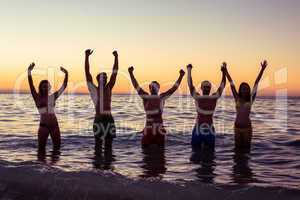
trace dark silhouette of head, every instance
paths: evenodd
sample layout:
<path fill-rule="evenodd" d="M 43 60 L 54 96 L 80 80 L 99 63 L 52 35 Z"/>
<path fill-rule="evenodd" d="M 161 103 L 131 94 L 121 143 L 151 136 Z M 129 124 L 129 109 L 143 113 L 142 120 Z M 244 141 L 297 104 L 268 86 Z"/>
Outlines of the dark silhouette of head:
<path fill-rule="evenodd" d="M 42 80 L 39 85 L 39 93 L 41 96 L 45 96 L 48 95 L 51 89 L 51 85 L 49 81 L 47 80 Z"/>
<path fill-rule="evenodd" d="M 105 86 L 107 82 L 107 74 L 104 72 L 100 73 L 99 73 L 96 78 L 99 86 L 101 85 Z"/>
<path fill-rule="evenodd" d="M 248 83 L 246 83 L 244 82 L 240 84 L 238 95 L 239 95 L 239 98 L 245 101 L 250 102 L 251 100 L 251 89 Z"/>
<path fill-rule="evenodd" d="M 211 91 L 212 86 L 210 82 L 208 81 L 203 81 L 201 84 L 201 88 L 203 96 L 204 95 L 209 95 Z"/>
<path fill-rule="evenodd" d="M 153 95 L 158 95 L 160 88 L 160 84 L 156 81 L 152 81 L 149 85 L 149 90 L 152 96 Z"/>

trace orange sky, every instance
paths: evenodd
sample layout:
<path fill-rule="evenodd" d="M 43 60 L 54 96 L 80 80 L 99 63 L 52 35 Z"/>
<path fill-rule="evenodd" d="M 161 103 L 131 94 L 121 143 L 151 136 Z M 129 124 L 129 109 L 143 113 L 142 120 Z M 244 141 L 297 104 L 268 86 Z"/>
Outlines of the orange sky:
<path fill-rule="evenodd" d="M 113 62 L 111 52 L 115 49 L 119 50 L 120 58 L 120 72 L 114 92 L 128 92 L 132 90 L 127 71 L 128 66 L 135 65 L 137 78 L 142 85 L 150 81 L 157 80 L 166 88 L 177 79 L 179 69 L 191 62 L 195 67 L 193 71 L 195 85 L 203 80 L 209 80 L 218 85 L 221 77 L 220 66 L 223 61 L 228 61 L 228 68 L 237 84 L 245 80 L 252 85 L 260 68 L 259 63 L 262 59 L 267 59 L 270 64 L 264 76 L 264 80 L 261 85 L 260 95 L 270 95 L 282 90 L 288 90 L 290 95 L 300 95 L 298 75 L 300 71 L 298 66 L 300 47 L 299 30 L 300 18 L 298 14 L 299 2 L 291 0 L 285 1 L 274 0 L 271 5 L 265 2 L 255 0 L 250 2 L 229 0 L 225 1 L 167 1 L 163 3 L 158 1 L 144 2 L 134 1 L 130 3 L 98 1 L 92 1 L 87 5 L 78 0 L 71 3 L 61 2 L 38 2 L 30 0 L 24 4 L 13 1 L 0 3 L 4 11 L 0 13 L 1 31 L 0 44 L 0 74 L 0 90 L 18 89 L 27 90 L 26 70 L 29 64 L 34 61 L 37 65 L 36 70 L 46 70 L 43 75 L 35 75 L 36 84 L 42 79 L 53 76 L 51 70 L 55 67 L 54 75 L 55 85 L 62 81 L 61 73 L 57 69 L 62 65 L 70 71 L 70 77 L 69 92 L 82 92 L 86 91 L 84 79 L 84 50 L 92 47 L 95 51 L 91 58 L 92 71 L 94 75 L 101 70 L 106 69 L 110 73 Z M 186 79 L 184 79 L 180 92 L 186 92 Z M 47 76 L 47 70 L 50 66 L 50 71 Z"/>

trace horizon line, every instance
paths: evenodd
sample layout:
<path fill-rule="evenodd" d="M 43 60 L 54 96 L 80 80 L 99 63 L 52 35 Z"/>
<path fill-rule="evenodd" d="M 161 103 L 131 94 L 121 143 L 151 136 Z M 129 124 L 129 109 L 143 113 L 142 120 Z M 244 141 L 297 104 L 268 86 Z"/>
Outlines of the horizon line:
<path fill-rule="evenodd" d="M 30 91 L 24 90 L 17 91 L 9 90 L 0 90 L 0 94 L 30 94 Z M 65 92 L 64 95 L 89 95 L 89 92 L 76 92 L 72 93 L 68 92 Z M 114 92 L 113 95 L 138 95 L 137 93 L 121 92 Z M 279 96 L 273 95 L 258 95 L 258 97 L 270 97 L 268 98 L 277 97 L 285 97 L 285 95 L 277 95 Z M 176 93 L 173 95 L 190 96 L 190 94 L 188 93 Z M 292 98 L 300 98 L 300 95 L 286 95 L 287 97 Z M 228 97 L 232 97 L 232 95 L 223 95 L 221 96 Z"/>

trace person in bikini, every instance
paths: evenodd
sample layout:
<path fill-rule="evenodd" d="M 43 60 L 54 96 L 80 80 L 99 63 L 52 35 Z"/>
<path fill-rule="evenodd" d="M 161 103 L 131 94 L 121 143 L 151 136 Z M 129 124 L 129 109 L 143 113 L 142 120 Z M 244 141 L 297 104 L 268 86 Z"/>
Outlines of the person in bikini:
<path fill-rule="evenodd" d="M 196 90 L 193 84 L 192 75 L 192 69 L 193 67 L 190 63 L 187 67 L 188 75 L 188 84 L 191 95 L 195 101 L 196 108 L 197 112 L 197 117 L 196 124 L 193 129 L 192 134 L 192 139 L 191 143 L 193 150 L 198 150 L 206 147 L 210 149 L 214 149 L 215 145 L 215 129 L 213 125 L 213 114 L 214 114 L 218 99 L 220 98 L 222 94 L 226 84 L 225 70 L 227 66 L 224 62 L 221 68 L 222 74 L 222 80 L 220 85 L 217 91 L 210 96 L 212 86 L 209 81 L 202 81 L 201 87 L 202 95 L 198 92 Z"/>
<path fill-rule="evenodd" d="M 93 129 L 95 140 L 95 153 L 97 154 L 102 152 L 102 146 L 103 142 L 107 150 L 111 149 L 113 140 L 116 136 L 116 129 L 114 119 L 111 113 L 112 90 L 115 84 L 117 76 L 119 66 L 118 61 L 118 55 L 117 51 L 113 51 L 114 59 L 114 63 L 112 73 L 108 82 L 107 81 L 107 73 L 103 72 L 97 75 L 96 79 L 98 84 L 97 87 L 94 83 L 90 70 L 89 58 L 93 51 L 89 49 L 85 51 L 85 72 L 87 84 L 90 95 L 95 107 L 95 115 Z"/>
<path fill-rule="evenodd" d="M 28 68 L 28 80 L 32 96 L 37 107 L 40 115 L 40 125 L 38 131 L 38 149 L 39 153 L 45 153 L 47 140 L 50 134 L 52 140 L 53 146 L 53 152 L 59 153 L 61 144 L 61 135 L 60 130 L 57 119 L 55 113 L 55 107 L 56 101 L 59 97 L 64 91 L 67 86 L 68 80 L 68 74 L 67 70 L 62 67 L 59 69 L 65 74 L 65 78 L 63 83 L 60 89 L 52 94 L 50 94 L 51 86 L 48 80 L 43 80 L 40 82 L 38 92 L 35 89 L 31 73 L 35 66 L 35 63 L 32 63 Z"/>
<path fill-rule="evenodd" d="M 267 61 L 263 61 L 261 64 L 261 69 L 255 82 L 252 92 L 249 84 L 244 82 L 240 84 L 239 91 L 237 91 L 234 83 L 227 69 L 225 71 L 226 76 L 230 84 L 233 96 L 235 100 L 236 104 L 236 109 L 237 113 L 235 123 L 235 149 L 239 151 L 244 150 L 248 152 L 251 150 L 252 131 L 252 123 L 250 117 L 251 109 L 256 97 L 259 83 L 262 77 L 264 72 L 268 65 Z"/>
<path fill-rule="evenodd" d="M 143 135 L 141 143 L 144 148 L 150 145 L 157 145 L 163 147 L 165 143 L 165 137 L 166 131 L 163 125 L 163 119 L 162 117 L 165 100 L 169 98 L 178 88 L 184 76 L 185 72 L 182 70 L 179 71 L 180 75 L 178 79 L 172 87 L 167 91 L 163 93 L 159 94 L 160 84 L 156 81 L 152 81 L 149 85 L 150 94 L 142 89 L 139 85 L 133 73 L 134 69 L 135 68 L 131 67 L 128 69 L 133 86 L 136 90 L 138 94 L 143 100 L 143 104 L 146 114 L 146 120 L 145 127 L 143 131 Z"/>

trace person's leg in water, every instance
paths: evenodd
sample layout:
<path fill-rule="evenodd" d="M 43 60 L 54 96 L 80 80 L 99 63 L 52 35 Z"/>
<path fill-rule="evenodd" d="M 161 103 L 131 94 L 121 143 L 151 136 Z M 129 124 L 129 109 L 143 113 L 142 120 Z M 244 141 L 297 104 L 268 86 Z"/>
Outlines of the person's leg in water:
<path fill-rule="evenodd" d="M 54 130 L 50 132 L 51 140 L 52 138 L 53 148 L 53 153 L 58 154 L 59 154 L 61 145 L 61 135 L 59 126 L 58 125 L 53 129 Z"/>
<path fill-rule="evenodd" d="M 103 124 L 105 128 L 104 139 L 105 137 L 104 141 L 105 143 L 104 145 L 105 151 L 112 151 L 112 146 L 113 140 L 116 136 L 116 129 L 114 120 L 112 116 L 109 117 L 105 120 L 104 120 Z"/>
<path fill-rule="evenodd" d="M 48 128 L 44 126 L 40 125 L 38 132 L 38 154 L 41 155 L 46 153 L 46 146 L 48 138 L 50 132 Z"/>
<path fill-rule="evenodd" d="M 106 136 L 105 139 L 105 146 L 104 144 L 105 151 L 112 151 L 112 146 L 113 138 L 110 136 Z"/>
<path fill-rule="evenodd" d="M 153 143 L 153 140 L 152 127 L 145 127 L 143 131 L 143 134 L 141 142 L 142 146 L 142 148 L 146 148 L 147 147 L 152 143 Z"/>
<path fill-rule="evenodd" d="M 203 138 L 200 130 L 200 126 L 197 124 L 196 124 L 193 129 L 192 134 L 191 144 L 192 146 L 193 151 L 197 151 L 201 150 L 203 142 Z"/>
<path fill-rule="evenodd" d="M 250 152 L 251 148 L 252 134 L 252 127 L 248 127 L 250 128 L 235 128 L 235 150 L 237 151 Z"/>
<path fill-rule="evenodd" d="M 93 127 L 93 131 L 95 139 L 95 154 L 97 155 L 102 153 L 102 147 L 104 140 L 105 137 L 104 136 L 105 132 L 104 134 L 105 127 L 103 123 L 103 119 L 99 117 L 96 117 L 94 121 Z"/>
<path fill-rule="evenodd" d="M 206 148 L 208 150 L 214 151 L 215 147 L 215 128 L 212 126 L 211 126 L 204 131 L 203 140 L 203 144 L 204 148 Z"/>
<path fill-rule="evenodd" d="M 164 148 L 165 144 L 165 137 L 167 132 L 166 132 L 165 128 L 161 125 L 157 128 L 156 133 L 154 137 L 156 139 L 154 139 L 156 144 L 161 148 Z"/>
<path fill-rule="evenodd" d="M 97 155 L 102 153 L 102 147 L 103 141 L 101 136 L 99 136 L 95 135 L 95 154 Z"/>
<path fill-rule="evenodd" d="M 204 140 L 203 147 L 207 149 L 208 150 L 214 151 L 215 147 L 215 135 L 213 133 L 209 133 L 209 134 L 204 136 Z"/>

